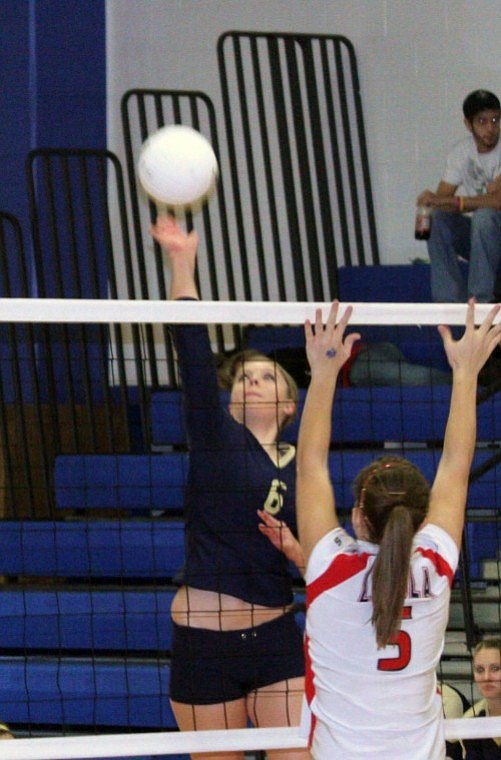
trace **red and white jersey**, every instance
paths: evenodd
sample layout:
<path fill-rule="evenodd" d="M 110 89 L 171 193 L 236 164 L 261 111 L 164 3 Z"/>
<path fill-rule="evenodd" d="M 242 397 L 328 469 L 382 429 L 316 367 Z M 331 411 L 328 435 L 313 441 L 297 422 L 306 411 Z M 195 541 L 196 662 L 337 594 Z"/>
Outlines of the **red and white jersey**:
<path fill-rule="evenodd" d="M 449 610 L 450 588 L 458 560 L 458 549 L 450 536 L 440 528 L 429 524 L 415 535 L 410 568 L 409 585 L 400 631 L 394 643 L 378 651 L 372 622 L 371 569 L 378 549 L 376 545 L 353 539 L 340 527 L 323 537 L 313 550 L 306 569 L 307 607 L 305 642 L 306 664 L 306 696 L 303 714 L 303 732 L 309 736 L 314 760 L 359 760 L 365 757 L 375 760 L 440 760 L 446 757 L 441 700 L 436 687 L 436 670 L 442 651 Z"/>

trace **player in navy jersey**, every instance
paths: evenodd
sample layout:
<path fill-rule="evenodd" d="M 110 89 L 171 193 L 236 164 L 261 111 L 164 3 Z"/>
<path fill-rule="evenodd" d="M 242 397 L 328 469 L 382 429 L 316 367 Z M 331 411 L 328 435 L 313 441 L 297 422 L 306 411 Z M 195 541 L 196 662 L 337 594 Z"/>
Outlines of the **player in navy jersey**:
<path fill-rule="evenodd" d="M 450 409 L 443 450 L 431 491 L 419 470 L 406 459 L 389 455 L 365 467 L 354 482 L 355 502 L 352 517 L 356 540 L 340 527 L 328 467 L 333 399 L 338 375 L 359 334 L 344 335 L 352 311 L 348 307 L 338 322 L 339 303 L 333 302 L 325 327 L 318 309 L 314 324 L 305 324 L 307 354 L 312 373 L 300 426 L 297 460 L 297 504 L 299 539 L 306 557 L 306 692 L 304 724 L 315 760 L 362 760 L 443 760 L 445 753 L 441 699 L 437 692 L 436 669 L 442 651 L 452 583 L 462 536 L 468 479 L 476 438 L 476 393 L 478 372 L 501 339 L 501 324 L 492 325 L 501 305 L 495 305 L 477 330 L 474 323 L 474 300 L 468 303 L 465 332 L 460 340 L 454 340 L 448 327 L 438 326 L 453 375 Z"/>
<path fill-rule="evenodd" d="M 291 377 L 278 365 L 263 355 L 244 352 L 233 361 L 230 370 L 232 378 L 229 407 L 223 405 L 207 327 L 202 325 L 184 325 L 172 327 L 183 392 L 190 461 L 185 498 L 186 560 L 181 584 L 172 604 L 173 636 L 170 693 L 172 707 L 181 731 L 247 727 L 248 720 L 258 727 L 299 725 L 304 683 L 303 638 L 291 607 L 293 601 L 290 559 L 300 568 L 304 565 L 302 552 L 290 529 L 295 527 L 295 447 L 279 442 L 281 430 L 297 411 L 297 388 Z M 198 237 L 196 231 L 186 233 L 171 216 L 159 216 L 150 232 L 166 252 L 171 266 L 171 299 L 198 299 L 195 272 Z M 277 750 L 268 752 L 269 760 L 305 760 L 310 754 L 303 750 Z M 210 753 L 211 760 L 240 760 L 245 753 Z"/>

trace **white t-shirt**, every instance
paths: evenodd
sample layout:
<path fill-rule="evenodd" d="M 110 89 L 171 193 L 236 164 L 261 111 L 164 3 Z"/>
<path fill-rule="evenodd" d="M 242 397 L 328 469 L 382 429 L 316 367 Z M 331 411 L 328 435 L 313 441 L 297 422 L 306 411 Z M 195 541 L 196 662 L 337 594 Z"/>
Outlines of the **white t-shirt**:
<path fill-rule="evenodd" d="M 441 698 L 437 693 L 436 670 L 441 655 L 449 611 L 450 587 L 458 560 L 458 550 L 452 538 L 438 526 L 428 525 L 415 536 L 404 616 L 397 643 L 378 651 L 371 616 L 371 569 L 379 547 L 366 542 L 354 540 L 340 527 L 321 538 L 311 554 L 306 571 L 307 605 L 305 640 L 306 664 L 306 684 L 302 726 L 304 735 L 309 736 L 313 759 L 318 760 L 405 760 L 441 760 L 446 757 Z"/>
<path fill-rule="evenodd" d="M 479 153 L 472 134 L 459 142 L 454 146 L 447 157 L 445 169 L 442 180 L 459 188 L 461 195 L 470 196 L 484 194 L 488 183 L 492 182 L 495 178 L 501 174 L 501 138 L 494 149 L 486 153 Z"/>

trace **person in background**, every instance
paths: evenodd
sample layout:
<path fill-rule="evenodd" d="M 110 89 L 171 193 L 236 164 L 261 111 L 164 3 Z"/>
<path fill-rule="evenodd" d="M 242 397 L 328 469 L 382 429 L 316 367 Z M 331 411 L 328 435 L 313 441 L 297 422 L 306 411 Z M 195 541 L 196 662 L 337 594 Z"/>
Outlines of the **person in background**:
<path fill-rule="evenodd" d="M 366 344 L 360 343 L 355 346 L 352 355 L 342 370 L 342 384 L 346 387 L 390 386 L 399 387 L 418 387 L 434 385 L 450 385 L 452 378 L 450 372 L 433 367 L 407 361 L 405 356 L 397 345 L 389 342 L 376 342 Z"/>
<path fill-rule="evenodd" d="M 4 723 L 0 723 L 0 740 L 8 740 L 13 739 L 15 738 L 10 729 L 8 725 Z"/>
<path fill-rule="evenodd" d="M 355 505 L 351 514 L 356 540 L 339 525 L 328 462 L 333 402 L 339 373 L 359 335 L 345 334 L 352 308 L 348 307 L 338 321 L 339 302 L 334 301 L 324 326 L 321 309 L 316 310 L 314 323 L 305 323 L 306 348 L 312 375 L 303 410 L 298 438 L 296 496 L 299 539 L 305 556 L 306 608 L 305 653 L 307 665 L 303 724 L 314 760 L 358 760 L 365 756 L 377 760 L 443 760 L 445 756 L 442 703 L 437 690 L 436 670 L 442 652 L 449 613 L 450 591 L 461 545 L 469 473 L 475 448 L 477 376 L 480 369 L 501 339 L 501 323 L 493 325 L 501 306 L 493 306 L 478 329 L 475 324 L 475 304 L 472 298 L 468 305 L 464 335 L 455 341 L 449 328 L 442 324 L 438 328 L 453 375 L 450 406 L 442 453 L 431 490 L 418 468 L 404 458 L 388 455 L 374 461 L 357 474 L 354 484 Z"/>
<path fill-rule="evenodd" d="M 470 704 L 462 692 L 451 685 L 442 681 L 438 681 L 437 688 L 442 700 L 443 715 L 445 719 L 455 719 L 462 718 L 464 713 L 470 706 Z M 446 760 L 462 760 L 463 756 L 462 751 L 462 746 L 459 739 L 455 740 L 446 741 Z"/>
<path fill-rule="evenodd" d="M 465 718 L 488 716 L 493 717 L 501 717 L 501 636 L 486 638 L 475 647 L 473 654 L 473 665 L 474 683 L 482 696 L 481 700 L 477 702 L 463 714 Z M 465 760 L 501 760 L 501 737 L 463 740 L 464 754 Z"/>
<path fill-rule="evenodd" d="M 498 97 L 487 90 L 476 90 L 466 97 L 463 104 L 464 124 L 470 134 L 454 146 L 447 157 L 446 167 L 435 193 L 427 189 L 418 196 L 417 204 L 433 208 L 430 237 L 427 242 L 431 268 L 431 287 L 433 300 L 437 302 L 464 302 L 472 295 L 479 302 L 493 302 L 496 275 L 501 266 L 501 175 L 500 104 Z M 465 282 L 459 259 L 469 260 L 468 281 Z"/>
<path fill-rule="evenodd" d="M 170 684 L 171 705 L 180 730 L 234 729 L 246 728 L 249 720 L 257 727 L 299 725 L 304 682 L 303 636 L 294 616 L 290 559 L 302 570 L 304 557 L 289 528 L 286 532 L 287 545 L 281 541 L 281 522 L 295 528 L 295 447 L 280 441 L 281 430 L 297 413 L 297 385 L 279 365 L 259 353 L 243 353 L 232 363 L 229 407 L 223 404 L 218 383 L 218 374 L 206 325 L 174 325 L 172 328 L 181 380 L 190 459 L 185 498 L 186 559 L 180 587 L 172 603 L 173 636 Z M 198 300 L 195 273 L 198 238 L 196 231 L 185 232 L 172 216 L 160 215 L 150 232 L 168 256 L 171 273 L 170 299 Z M 305 750 L 269 750 L 269 760 L 306 760 L 309 756 Z M 212 760 L 234 760 L 243 758 L 243 752 L 199 754 Z"/>

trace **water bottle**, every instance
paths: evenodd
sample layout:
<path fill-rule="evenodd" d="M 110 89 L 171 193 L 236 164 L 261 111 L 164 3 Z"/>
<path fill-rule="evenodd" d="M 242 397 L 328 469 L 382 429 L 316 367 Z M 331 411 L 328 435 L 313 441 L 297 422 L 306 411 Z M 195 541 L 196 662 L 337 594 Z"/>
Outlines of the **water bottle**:
<path fill-rule="evenodd" d="M 429 238 L 431 230 L 431 216 L 432 210 L 430 206 L 423 205 L 419 205 L 416 210 L 415 227 L 415 240 L 426 240 Z"/>

